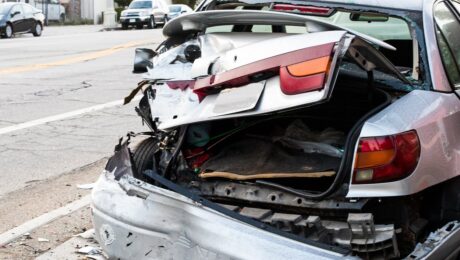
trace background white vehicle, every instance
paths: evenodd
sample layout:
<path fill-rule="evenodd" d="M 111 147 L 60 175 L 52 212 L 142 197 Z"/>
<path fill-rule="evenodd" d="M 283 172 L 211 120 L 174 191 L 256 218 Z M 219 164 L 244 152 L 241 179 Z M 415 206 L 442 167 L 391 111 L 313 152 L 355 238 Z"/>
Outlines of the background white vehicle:
<path fill-rule="evenodd" d="M 2 2 L 16 2 L 27 3 L 42 11 L 45 16 L 50 21 L 57 21 L 64 22 L 66 18 L 66 14 L 64 6 L 60 4 L 59 0 L 2 0 Z"/>
<path fill-rule="evenodd" d="M 175 18 L 181 15 L 187 14 L 193 12 L 193 11 L 189 6 L 182 4 L 174 4 L 169 6 L 169 12 L 167 16 L 168 20 L 174 19 Z"/>
<path fill-rule="evenodd" d="M 145 24 L 149 28 L 154 28 L 158 24 L 165 24 L 167 20 L 167 15 L 169 11 L 167 4 L 164 0 L 134 0 L 129 6 L 127 10 L 122 11 L 120 18 L 120 22 L 123 29 L 127 29 L 130 26 L 134 26 L 138 29 L 142 29 Z"/>

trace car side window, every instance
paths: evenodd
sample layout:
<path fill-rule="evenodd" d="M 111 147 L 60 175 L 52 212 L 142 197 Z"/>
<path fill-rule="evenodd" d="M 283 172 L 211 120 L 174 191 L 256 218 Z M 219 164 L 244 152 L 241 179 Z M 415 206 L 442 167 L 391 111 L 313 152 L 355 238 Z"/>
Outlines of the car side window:
<path fill-rule="evenodd" d="M 14 5 L 11 10 L 10 13 L 11 14 L 13 14 L 19 12 L 19 14 L 23 14 L 23 12 L 21 7 L 18 3 L 17 5 Z"/>
<path fill-rule="evenodd" d="M 434 7 L 434 13 L 438 46 L 439 50 L 445 70 L 450 82 L 456 89 L 460 89 L 460 23 L 458 15 L 453 10 L 460 6 L 455 7 L 452 3 L 440 2 Z"/>
<path fill-rule="evenodd" d="M 34 12 L 32 7 L 28 5 L 23 5 L 24 14 L 27 15 L 33 15 Z"/>

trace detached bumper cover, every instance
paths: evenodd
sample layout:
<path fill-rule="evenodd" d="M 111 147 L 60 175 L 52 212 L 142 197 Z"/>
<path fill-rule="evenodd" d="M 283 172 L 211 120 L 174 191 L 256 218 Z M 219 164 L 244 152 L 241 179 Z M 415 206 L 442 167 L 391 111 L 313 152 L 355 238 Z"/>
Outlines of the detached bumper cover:
<path fill-rule="evenodd" d="M 106 172 L 100 178 L 92 194 L 93 202 L 92 207 L 96 236 L 103 249 L 111 258 L 130 259 L 337 259 L 347 257 L 343 254 L 293 240 L 258 228 L 227 216 L 177 193 L 144 183 L 127 175 L 123 176 L 119 181 L 114 180 L 113 174 Z"/>

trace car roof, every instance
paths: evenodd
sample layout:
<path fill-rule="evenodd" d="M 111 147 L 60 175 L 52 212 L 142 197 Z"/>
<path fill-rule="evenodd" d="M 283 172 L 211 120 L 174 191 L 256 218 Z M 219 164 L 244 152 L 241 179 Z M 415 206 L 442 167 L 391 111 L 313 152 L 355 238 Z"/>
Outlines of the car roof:
<path fill-rule="evenodd" d="M 308 2 L 329 3 L 346 4 L 351 5 L 377 6 L 376 7 L 388 8 L 405 10 L 422 11 L 423 9 L 423 2 L 426 0 L 402 0 L 398 1 L 392 0 L 319 0 L 313 1 L 315 0 L 311 0 Z"/>
<path fill-rule="evenodd" d="M 1 6 L 8 6 L 6 7 L 11 6 L 18 4 L 20 3 L 12 2 L 7 2 L 5 3 L 0 3 Z"/>

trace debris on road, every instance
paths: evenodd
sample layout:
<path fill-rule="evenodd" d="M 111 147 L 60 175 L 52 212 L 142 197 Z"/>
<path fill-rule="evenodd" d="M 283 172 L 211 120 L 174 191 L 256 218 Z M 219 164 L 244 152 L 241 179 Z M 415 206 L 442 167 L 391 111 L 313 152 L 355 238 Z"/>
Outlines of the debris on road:
<path fill-rule="evenodd" d="M 50 242 L 50 240 L 48 239 L 39 237 L 38 239 L 37 237 L 38 242 Z"/>
<path fill-rule="evenodd" d="M 27 233 L 24 233 L 22 239 L 21 237 L 21 241 L 23 241 L 27 239 L 32 239 L 31 235 L 28 231 Z"/>
<path fill-rule="evenodd" d="M 74 237 L 80 237 L 86 239 L 94 239 L 95 233 L 94 229 L 90 229 L 86 231 L 79 234 L 74 235 Z"/>
<path fill-rule="evenodd" d="M 102 253 L 101 249 L 91 246 L 86 246 L 84 247 L 83 247 L 78 250 L 77 249 L 77 253 L 81 254 L 92 255 L 97 255 Z"/>
<path fill-rule="evenodd" d="M 95 183 L 89 183 L 87 184 L 79 184 L 78 183 L 77 188 L 82 189 L 88 190 L 92 189 L 95 185 Z"/>

